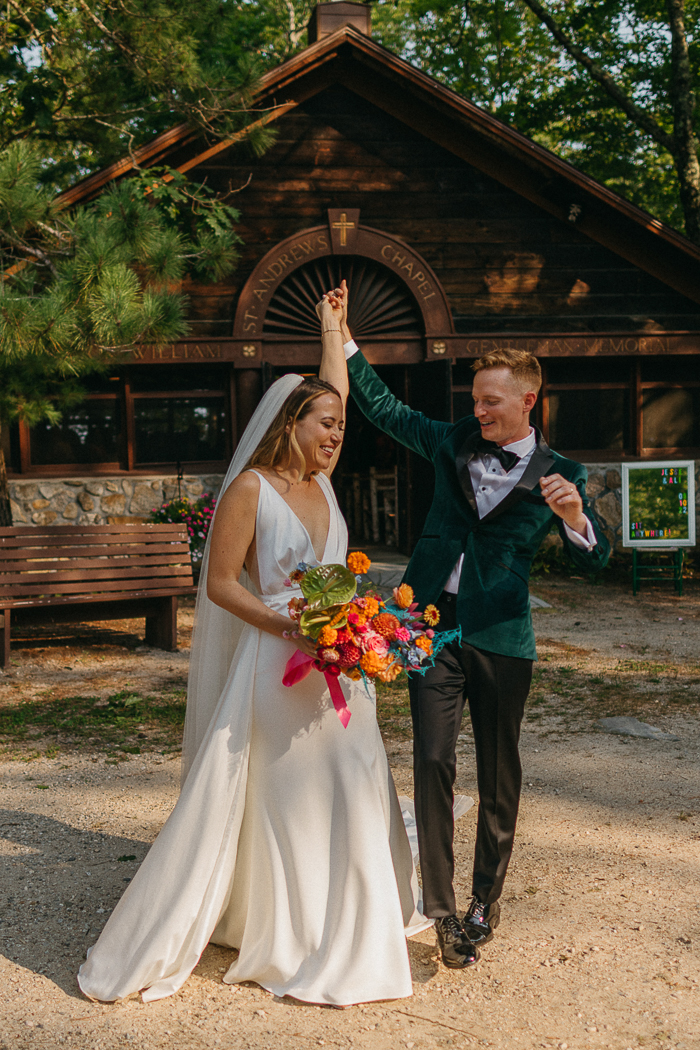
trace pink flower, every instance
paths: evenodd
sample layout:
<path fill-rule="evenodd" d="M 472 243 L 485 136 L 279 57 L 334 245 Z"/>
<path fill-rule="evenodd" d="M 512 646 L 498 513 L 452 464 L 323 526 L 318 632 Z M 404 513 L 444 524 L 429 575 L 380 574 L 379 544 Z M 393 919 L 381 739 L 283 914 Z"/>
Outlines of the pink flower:
<path fill-rule="evenodd" d="M 387 655 L 389 650 L 389 645 L 388 641 L 376 632 L 368 629 L 362 639 L 362 646 L 365 651 L 373 651 L 382 657 Z"/>
<path fill-rule="evenodd" d="M 398 627 L 395 632 L 395 636 L 396 640 L 404 642 L 408 642 L 411 636 L 409 631 L 404 626 Z"/>

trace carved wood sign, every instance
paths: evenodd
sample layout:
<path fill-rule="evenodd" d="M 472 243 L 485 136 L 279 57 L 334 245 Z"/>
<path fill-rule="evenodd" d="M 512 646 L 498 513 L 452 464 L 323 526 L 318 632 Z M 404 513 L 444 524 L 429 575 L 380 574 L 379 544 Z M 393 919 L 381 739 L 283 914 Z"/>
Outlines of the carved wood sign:
<path fill-rule="evenodd" d="M 451 314 L 445 294 L 436 276 L 426 262 L 405 243 L 381 231 L 359 225 L 359 209 L 330 209 L 328 215 L 328 224 L 303 231 L 283 241 L 265 255 L 251 275 L 240 295 L 234 324 L 233 337 L 255 347 L 257 357 L 260 352 L 267 308 L 274 293 L 287 276 L 304 263 L 328 255 L 352 254 L 373 260 L 395 273 L 405 285 L 418 305 L 427 338 L 450 336 L 454 331 Z"/>
<path fill-rule="evenodd" d="M 455 356 L 477 357 L 497 349 L 514 349 L 526 351 L 540 357 L 597 356 L 626 356 L 700 353 L 700 333 L 683 332 L 652 334 L 629 333 L 573 334 L 551 334 L 514 336 L 504 335 L 482 336 L 460 336 L 429 346 L 429 356 Z"/>
<path fill-rule="evenodd" d="M 160 346 L 151 346 L 143 345 L 135 348 L 129 356 L 128 360 L 132 363 L 188 362 L 222 361 L 232 359 L 230 339 L 223 342 L 203 340 L 189 341 L 183 341 L 177 343 Z"/>

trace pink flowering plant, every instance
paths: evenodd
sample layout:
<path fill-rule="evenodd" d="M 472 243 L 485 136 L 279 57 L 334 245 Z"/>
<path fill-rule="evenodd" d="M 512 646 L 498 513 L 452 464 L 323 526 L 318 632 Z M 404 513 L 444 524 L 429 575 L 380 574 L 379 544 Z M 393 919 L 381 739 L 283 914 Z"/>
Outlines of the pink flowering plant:
<path fill-rule="evenodd" d="M 188 532 L 191 555 L 193 566 L 198 566 L 201 562 L 208 533 L 216 505 L 216 497 L 211 493 L 207 493 L 194 500 L 184 497 L 173 499 L 162 504 L 160 508 L 154 508 L 150 516 L 150 520 L 155 523 L 172 523 L 185 524 Z"/>

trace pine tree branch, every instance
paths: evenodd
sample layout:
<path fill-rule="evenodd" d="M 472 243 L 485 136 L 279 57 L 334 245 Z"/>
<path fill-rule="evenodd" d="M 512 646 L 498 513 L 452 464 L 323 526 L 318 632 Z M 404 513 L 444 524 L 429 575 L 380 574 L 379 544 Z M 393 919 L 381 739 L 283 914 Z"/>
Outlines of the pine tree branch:
<path fill-rule="evenodd" d="M 48 268 L 53 276 L 57 277 L 58 273 L 50 257 L 44 252 L 39 249 L 34 248 L 22 241 L 18 238 L 14 237 L 5 229 L 0 228 L 0 238 L 5 241 L 13 247 L 37 260 L 42 265 Z"/>
<path fill-rule="evenodd" d="M 66 241 L 70 242 L 71 232 L 69 228 L 64 225 L 63 229 L 54 228 L 41 221 L 37 220 L 36 225 L 38 228 L 53 236 L 59 241 Z M 71 251 L 61 252 L 59 249 L 58 254 L 65 255 L 69 255 Z"/>
<path fill-rule="evenodd" d="M 569 55 L 580 65 L 587 70 L 593 80 L 599 84 L 622 111 L 637 125 L 673 156 L 677 155 L 680 145 L 676 137 L 670 134 L 652 117 L 634 102 L 620 87 L 613 78 L 588 56 L 584 50 L 574 43 L 555 20 L 537 0 L 523 0 L 541 23 L 547 27 L 554 38 Z"/>
<path fill-rule="evenodd" d="M 110 31 L 101 19 L 95 14 L 84 0 L 78 0 L 78 4 L 84 12 L 100 30 L 113 44 L 118 49 L 131 59 L 136 69 L 143 73 L 138 60 L 139 56 L 127 46 L 117 33 Z"/>

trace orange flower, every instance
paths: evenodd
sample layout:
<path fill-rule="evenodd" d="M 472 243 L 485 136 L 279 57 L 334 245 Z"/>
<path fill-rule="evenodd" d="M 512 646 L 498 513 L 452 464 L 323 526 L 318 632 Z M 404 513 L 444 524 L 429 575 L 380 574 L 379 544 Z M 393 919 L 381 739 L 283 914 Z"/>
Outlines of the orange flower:
<path fill-rule="evenodd" d="M 362 657 L 360 661 L 360 665 L 367 674 L 372 677 L 387 669 L 389 665 L 389 660 L 380 656 L 372 650 L 368 650 Z"/>
<path fill-rule="evenodd" d="M 366 596 L 364 600 L 365 604 L 364 611 L 366 616 L 369 618 L 376 616 L 379 611 L 379 602 L 374 597 Z"/>
<path fill-rule="evenodd" d="M 354 681 L 362 680 L 362 674 L 358 668 L 344 668 L 343 673 L 349 678 Z"/>
<path fill-rule="evenodd" d="M 328 626 L 332 628 L 339 623 L 345 616 L 348 610 L 348 606 L 342 606 L 337 614 L 333 617 Z"/>
<path fill-rule="evenodd" d="M 440 619 L 440 614 L 435 605 L 431 604 L 425 607 L 426 608 L 423 614 L 423 620 L 430 626 L 436 626 Z"/>
<path fill-rule="evenodd" d="M 393 682 L 399 675 L 402 671 L 402 665 L 399 660 L 395 660 L 392 664 L 378 675 L 379 679 L 383 682 L 388 683 Z"/>
<path fill-rule="evenodd" d="M 415 641 L 415 645 L 423 650 L 428 656 L 432 655 L 433 648 L 432 641 L 424 635 L 420 635 Z"/>
<path fill-rule="evenodd" d="M 404 583 L 393 590 L 394 599 L 399 608 L 406 609 L 412 604 L 414 597 L 413 589 L 408 585 Z"/>
<path fill-rule="evenodd" d="M 335 629 L 329 626 L 324 626 L 318 635 L 318 644 L 325 647 L 328 646 L 333 646 L 337 639 L 338 633 Z"/>
<path fill-rule="evenodd" d="M 350 553 L 347 558 L 347 566 L 353 574 L 360 575 L 365 573 L 369 570 L 371 563 L 370 559 L 363 552 L 358 551 Z"/>
<path fill-rule="evenodd" d="M 400 624 L 398 618 L 389 613 L 382 613 L 373 617 L 371 625 L 374 630 L 385 638 L 390 641 L 395 637 L 396 631 Z"/>

